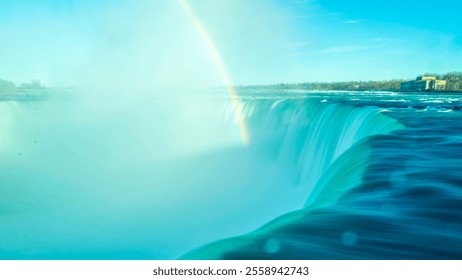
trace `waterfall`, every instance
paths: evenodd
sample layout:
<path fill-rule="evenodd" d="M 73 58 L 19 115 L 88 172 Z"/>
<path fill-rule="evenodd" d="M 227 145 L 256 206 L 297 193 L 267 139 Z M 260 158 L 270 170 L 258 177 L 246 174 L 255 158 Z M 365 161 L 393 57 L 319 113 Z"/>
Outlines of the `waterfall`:
<path fill-rule="evenodd" d="M 334 97 L 260 93 L 240 96 L 239 115 L 229 99 L 220 95 L 169 97 L 87 101 L 66 100 L 12 101 L 0 102 L 0 220 L 4 226 L 0 231 L 0 258 L 7 259 L 165 259 L 178 257 L 202 259 L 301 259 L 460 258 L 460 252 L 460 158 L 460 113 L 443 110 L 416 110 L 416 105 L 408 108 L 372 95 L 358 103 L 329 93 Z M 248 126 L 249 144 L 243 146 L 238 123 Z"/>
<path fill-rule="evenodd" d="M 403 127 L 396 120 L 384 115 L 379 108 L 363 107 L 355 107 L 350 105 L 335 103 L 328 103 L 298 98 L 296 99 L 251 99 L 244 103 L 244 111 L 250 124 L 252 138 L 256 141 L 258 145 L 264 146 L 280 161 L 295 168 L 297 176 L 296 180 L 299 187 L 311 192 L 307 205 L 315 200 L 321 187 L 313 188 L 338 158 L 365 139 L 374 135 L 385 134 Z M 367 158 L 367 152 L 365 148 L 360 152 L 356 151 L 356 157 Z"/>
<path fill-rule="evenodd" d="M 460 154 L 462 150 L 460 113 L 447 110 L 453 103 L 454 97 L 424 96 L 417 94 L 408 94 L 398 97 L 352 93 L 346 98 L 330 93 L 323 96 L 301 98 L 297 101 L 285 100 L 270 101 L 259 114 L 273 120 L 279 126 L 257 126 L 263 121 L 254 121 L 251 132 L 266 136 L 278 130 L 280 141 L 261 141 L 272 144 L 277 158 L 286 158 L 293 163 L 300 187 L 306 187 L 310 190 L 304 195 L 304 205 L 295 210 L 279 215 L 261 227 L 246 234 L 210 243 L 185 255 L 185 259 L 402 259 L 460 259 L 462 250 L 461 224 L 460 220 L 462 191 L 461 161 Z M 286 106 L 279 115 L 268 113 L 279 106 Z M 421 110 L 429 101 L 435 105 L 434 110 Z M 251 118 L 258 119 L 257 109 L 253 109 Z"/>
<path fill-rule="evenodd" d="M 300 206 L 299 210 L 291 211 L 275 219 L 259 229 L 247 235 L 211 244 L 187 254 L 184 258 L 206 259 L 223 258 L 268 258 L 268 247 L 281 247 L 279 239 L 272 239 L 273 231 L 277 232 L 292 225 L 297 225 L 301 219 L 309 213 L 327 207 L 331 207 L 346 193 L 361 184 L 364 173 L 368 165 L 371 149 L 368 141 L 372 137 L 379 135 L 384 135 L 404 127 L 398 121 L 383 114 L 381 108 L 371 107 L 355 107 L 347 104 L 319 102 L 318 100 L 296 99 L 270 100 L 261 98 L 245 102 L 251 135 L 254 140 L 253 145 L 262 145 L 272 153 L 276 159 L 287 165 L 293 166 L 296 171 L 296 187 L 304 190 L 305 205 Z M 297 239 L 293 242 L 301 242 Z M 290 236 L 285 238 L 290 240 Z"/>

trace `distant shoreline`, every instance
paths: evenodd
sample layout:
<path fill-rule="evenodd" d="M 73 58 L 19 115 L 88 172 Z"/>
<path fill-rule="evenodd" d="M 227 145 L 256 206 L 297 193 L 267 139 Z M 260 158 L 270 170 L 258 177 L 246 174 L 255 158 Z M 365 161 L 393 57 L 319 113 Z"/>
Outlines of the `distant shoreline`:
<path fill-rule="evenodd" d="M 434 91 L 436 90 L 428 91 L 418 91 L 400 90 L 393 90 L 393 92 L 406 93 L 417 93 L 434 94 L 436 95 L 441 94 L 445 94 L 458 95 L 462 95 L 462 91 L 443 91 L 445 90 L 439 91 Z"/>
<path fill-rule="evenodd" d="M 344 91 L 345 92 L 359 92 L 357 93 L 366 92 L 381 92 L 406 93 L 419 93 L 432 95 L 433 94 L 437 95 L 441 94 L 462 95 L 462 91 L 444 90 L 426 90 L 422 91 L 414 90 L 407 90 L 383 88 L 381 89 L 371 89 L 365 88 L 361 89 L 339 88 L 325 88 L 321 89 L 305 87 L 295 86 L 292 87 L 287 85 L 282 87 L 279 85 L 253 85 L 251 86 L 236 86 L 237 89 L 245 89 L 249 90 L 254 89 L 270 89 L 283 91 L 286 90 L 296 90 L 314 92 L 327 92 L 331 91 L 340 92 Z"/>

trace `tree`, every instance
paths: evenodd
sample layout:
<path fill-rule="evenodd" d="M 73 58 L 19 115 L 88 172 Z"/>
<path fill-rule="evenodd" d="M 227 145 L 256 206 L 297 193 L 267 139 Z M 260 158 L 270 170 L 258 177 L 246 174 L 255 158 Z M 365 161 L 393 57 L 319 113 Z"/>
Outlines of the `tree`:
<path fill-rule="evenodd" d="M 42 84 L 41 81 L 37 80 L 32 80 L 32 81 L 28 83 L 24 83 L 20 85 L 21 89 L 30 90 L 38 90 L 45 89 L 45 85 Z"/>
<path fill-rule="evenodd" d="M 14 83 L 12 82 L 0 79 L 0 97 L 2 97 L 14 95 L 17 93 L 17 89 Z"/>
<path fill-rule="evenodd" d="M 446 74 L 443 76 L 443 80 L 444 79 L 448 81 L 458 81 L 462 80 L 462 72 L 451 72 Z"/>

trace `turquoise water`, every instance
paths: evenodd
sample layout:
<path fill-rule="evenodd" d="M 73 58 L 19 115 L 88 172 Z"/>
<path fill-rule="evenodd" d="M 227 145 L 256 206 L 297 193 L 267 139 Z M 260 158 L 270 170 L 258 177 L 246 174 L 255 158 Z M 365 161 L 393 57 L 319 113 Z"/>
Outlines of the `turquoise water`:
<path fill-rule="evenodd" d="M 257 230 L 247 234 L 207 245 L 184 256 L 185 258 L 254 259 L 460 259 L 462 255 L 462 227 L 461 210 L 462 162 L 460 157 L 462 150 L 461 98 L 457 96 L 410 94 L 369 94 L 343 93 L 327 94 L 316 93 L 305 96 L 307 100 L 321 100 L 330 106 L 337 106 L 379 113 L 389 118 L 387 127 L 394 129 L 379 131 L 358 139 L 336 159 L 320 177 L 307 197 L 304 207 L 276 218 Z M 360 124 L 365 126 L 365 131 L 370 131 L 387 122 L 383 119 L 368 126 L 369 116 L 361 120 L 331 115 L 333 124 L 322 127 L 328 131 L 336 131 L 339 125 L 350 128 Z M 322 138 L 330 149 L 336 145 L 335 137 Z"/>
<path fill-rule="evenodd" d="M 231 104 L 223 91 L 172 98 L 170 94 L 142 95 L 132 98 L 68 98 L 37 100 L 0 101 L 0 259 L 173 259 L 177 258 L 224 259 L 459 259 L 462 251 L 460 237 L 462 232 L 461 207 L 461 97 L 454 95 L 426 95 L 419 93 L 359 92 L 313 92 L 293 91 L 279 92 L 252 89 L 240 91 L 242 114 L 248 126 L 251 141 L 248 146 L 242 144 Z"/>

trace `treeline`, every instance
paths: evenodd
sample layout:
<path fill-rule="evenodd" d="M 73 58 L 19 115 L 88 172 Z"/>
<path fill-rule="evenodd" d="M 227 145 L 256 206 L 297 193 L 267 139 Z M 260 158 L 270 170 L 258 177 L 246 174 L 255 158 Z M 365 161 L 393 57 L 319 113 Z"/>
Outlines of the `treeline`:
<path fill-rule="evenodd" d="M 316 82 L 294 83 L 282 83 L 273 85 L 261 86 L 247 86 L 244 88 L 253 88 L 251 87 L 259 88 L 263 87 L 278 90 L 292 89 L 299 90 L 315 90 L 324 91 L 328 90 L 347 91 L 395 91 L 400 89 L 400 84 L 410 80 L 398 79 L 393 80 L 375 81 L 359 81 L 337 82 Z M 439 79 L 443 79 L 447 81 L 446 87 L 445 91 L 462 91 L 462 72 L 451 72 L 445 74 L 425 73 L 424 76 L 434 76 Z"/>
<path fill-rule="evenodd" d="M 446 80 L 446 87 L 445 91 L 462 91 L 462 72 L 451 72 L 441 75 L 436 75 L 439 79 L 443 79 Z"/>
<path fill-rule="evenodd" d="M 338 82 L 316 82 L 294 83 L 281 83 L 273 85 L 259 86 L 243 86 L 242 88 L 250 89 L 253 88 L 269 88 L 275 90 L 289 90 L 287 89 L 296 90 L 323 91 L 335 90 L 336 91 L 390 91 L 399 90 L 401 82 L 403 82 L 406 80 L 399 80 L 395 80 L 375 81 L 360 81 Z"/>
<path fill-rule="evenodd" d="M 7 96 L 14 95 L 17 93 L 17 89 L 16 85 L 12 82 L 0 79 L 0 96 Z"/>
<path fill-rule="evenodd" d="M 400 87 L 400 83 L 405 80 L 389 80 L 387 81 L 361 81 L 339 82 L 318 82 L 296 83 L 283 83 L 271 86 L 280 89 L 290 89 L 313 90 L 318 90 L 322 91 L 327 90 L 364 91 L 368 90 L 377 91 L 381 91 L 398 90 Z"/>
<path fill-rule="evenodd" d="M 46 91 L 47 87 L 38 80 L 34 80 L 28 83 L 23 83 L 18 86 L 16 86 L 13 82 L 1 79 L 0 80 L 0 98 L 12 97 L 16 96 L 20 94 L 26 95 L 35 94 L 40 94 Z"/>

